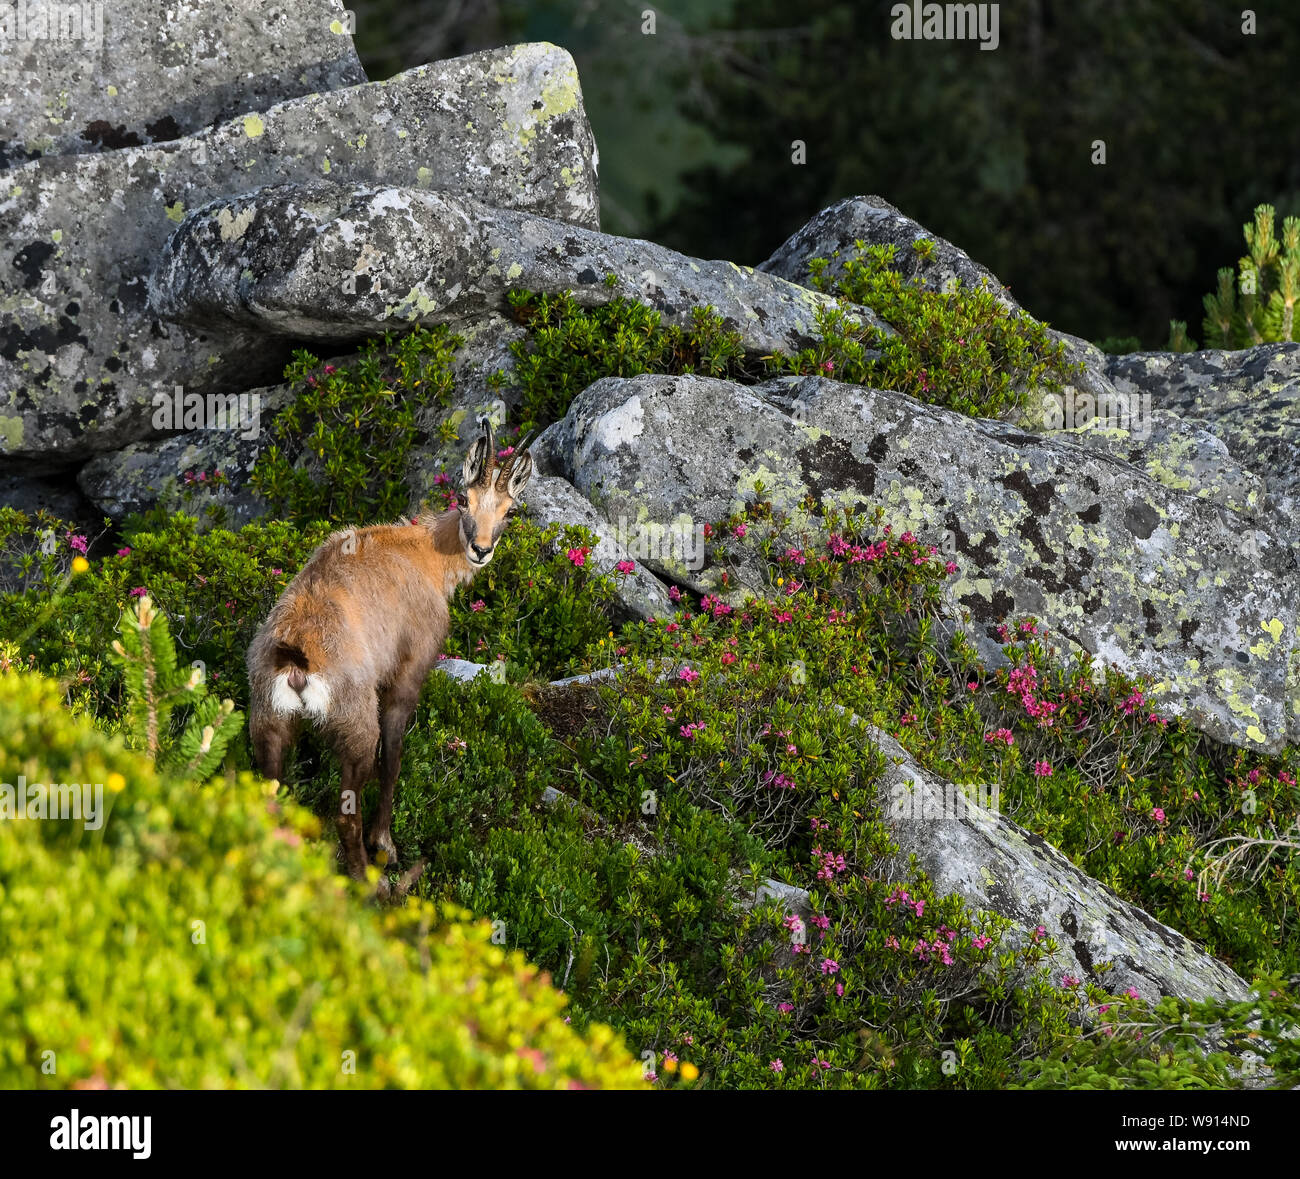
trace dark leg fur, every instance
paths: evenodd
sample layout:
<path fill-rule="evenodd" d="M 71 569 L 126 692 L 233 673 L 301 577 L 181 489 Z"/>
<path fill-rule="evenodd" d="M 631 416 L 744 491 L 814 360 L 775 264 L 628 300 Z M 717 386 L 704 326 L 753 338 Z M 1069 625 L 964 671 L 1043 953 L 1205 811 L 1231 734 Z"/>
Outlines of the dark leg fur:
<path fill-rule="evenodd" d="M 397 860 L 396 849 L 391 836 L 391 824 L 396 786 L 400 772 L 404 735 L 418 701 L 420 684 L 409 685 L 388 690 L 381 701 L 381 732 L 380 791 L 379 805 L 371 830 L 370 844 L 376 853 L 385 852 L 390 865 Z"/>
<path fill-rule="evenodd" d="M 362 835 L 362 820 L 360 811 L 362 790 L 372 774 L 373 761 L 372 757 L 363 759 L 343 758 L 338 819 L 340 846 L 345 869 L 351 877 L 363 880 L 368 862 Z"/>

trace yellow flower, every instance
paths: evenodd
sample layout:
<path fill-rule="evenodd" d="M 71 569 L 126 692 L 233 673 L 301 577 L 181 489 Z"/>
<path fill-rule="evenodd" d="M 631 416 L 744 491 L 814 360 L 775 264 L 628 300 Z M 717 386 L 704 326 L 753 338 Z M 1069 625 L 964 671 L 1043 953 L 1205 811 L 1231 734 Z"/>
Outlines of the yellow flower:
<path fill-rule="evenodd" d="M 668 1056 L 663 1062 L 662 1067 L 664 1072 L 671 1073 L 677 1069 L 677 1061 Z"/>
<path fill-rule="evenodd" d="M 126 788 L 126 781 L 123 775 L 117 772 L 113 772 L 108 775 L 105 784 L 110 792 L 115 794 L 120 793 Z"/>
<path fill-rule="evenodd" d="M 681 1076 L 684 1081 L 693 1081 L 699 1077 L 699 1069 L 692 1063 L 688 1061 L 682 1061 L 680 1067 L 680 1072 Z"/>
<path fill-rule="evenodd" d="M 73 559 L 71 567 L 74 574 L 81 574 L 87 572 L 90 567 L 89 563 L 84 556 L 78 556 Z"/>
<path fill-rule="evenodd" d="M 778 577 L 777 582 L 778 587 L 779 587 L 784 585 L 784 577 Z"/>

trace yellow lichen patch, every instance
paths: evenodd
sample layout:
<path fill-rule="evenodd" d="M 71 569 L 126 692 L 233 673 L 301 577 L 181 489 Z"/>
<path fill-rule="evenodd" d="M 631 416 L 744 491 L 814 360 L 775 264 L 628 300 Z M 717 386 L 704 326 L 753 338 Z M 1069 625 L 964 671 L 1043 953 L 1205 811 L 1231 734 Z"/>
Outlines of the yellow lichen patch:
<path fill-rule="evenodd" d="M 24 431 L 23 419 L 19 417 L 0 417 L 0 448 L 7 450 L 13 450 L 22 446 Z"/>
<path fill-rule="evenodd" d="M 168 219 L 174 222 L 178 223 L 183 219 L 185 207 L 183 201 L 177 200 L 173 205 L 165 206 L 165 212 Z"/>
<path fill-rule="evenodd" d="M 397 304 L 385 306 L 385 316 L 394 316 L 406 319 L 413 319 L 420 315 L 430 315 L 438 310 L 438 302 L 418 287 L 413 287 Z"/>
<path fill-rule="evenodd" d="M 260 115 L 254 112 L 244 116 L 243 121 L 243 127 L 245 134 L 248 138 L 256 138 L 261 136 L 265 130 L 265 125 Z"/>
<path fill-rule="evenodd" d="M 579 103 L 580 88 L 576 68 L 571 68 L 556 76 L 547 84 L 543 86 L 540 97 L 543 107 L 538 114 L 538 121 L 545 121 L 574 109 Z"/>

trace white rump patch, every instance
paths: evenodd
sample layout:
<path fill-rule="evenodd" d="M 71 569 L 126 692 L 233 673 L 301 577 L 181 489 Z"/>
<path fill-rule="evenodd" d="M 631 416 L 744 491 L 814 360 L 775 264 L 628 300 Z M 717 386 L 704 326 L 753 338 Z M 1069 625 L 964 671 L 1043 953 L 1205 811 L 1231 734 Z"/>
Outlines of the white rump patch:
<path fill-rule="evenodd" d="M 288 672 L 283 672 L 274 677 L 271 695 L 271 704 L 273 709 L 277 714 L 286 715 L 294 715 L 303 709 L 303 702 L 300 696 L 288 684 Z"/>
<path fill-rule="evenodd" d="M 301 713 L 317 721 L 322 721 L 327 717 L 331 696 L 329 684 L 320 673 L 307 674 L 307 682 L 301 693 L 296 692 L 288 683 L 289 672 L 285 671 L 274 677 L 271 695 L 271 704 L 274 711 L 282 715 L 293 715 Z"/>
<path fill-rule="evenodd" d="M 323 676 L 317 673 L 308 673 L 307 683 L 301 693 L 302 706 L 307 715 L 319 721 L 324 720 L 328 712 L 331 694 L 329 685 Z"/>

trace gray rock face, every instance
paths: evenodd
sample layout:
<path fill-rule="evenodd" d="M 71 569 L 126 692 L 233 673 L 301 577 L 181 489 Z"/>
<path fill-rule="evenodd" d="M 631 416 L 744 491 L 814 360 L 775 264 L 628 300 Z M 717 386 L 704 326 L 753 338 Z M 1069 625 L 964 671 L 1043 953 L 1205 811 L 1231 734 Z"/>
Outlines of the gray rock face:
<path fill-rule="evenodd" d="M 900 847 L 896 865 L 899 879 L 907 877 L 909 857 L 914 854 L 940 895 L 955 893 L 974 909 L 994 912 L 1013 921 L 1007 935 L 1008 949 L 1024 944 L 1040 924 L 1059 946 L 1052 968 L 1056 983 L 1066 974 L 1118 994 L 1133 986 L 1149 1002 L 1170 994 L 1190 999 L 1221 998 L 1240 1001 L 1250 994 L 1247 982 L 1190 940 L 1083 873 L 1049 843 L 989 808 L 968 805 L 964 794 L 920 768 L 904 748 L 888 735 L 872 727 L 872 740 L 889 760 L 879 788 L 880 805 Z"/>
<path fill-rule="evenodd" d="M 6 4 L 0 12 L 0 34 L 7 43 L 0 54 L 0 88 L 6 99 L 0 114 L 0 168 L 45 154 L 69 154 L 169 141 L 219 122 L 302 95 L 364 83 L 366 78 L 348 32 L 349 18 L 340 0 L 306 0 L 292 5 L 258 3 L 253 0 L 206 0 L 191 4 L 161 4 L 144 0 L 111 0 L 81 4 Z"/>
<path fill-rule="evenodd" d="M 1287 515 L 1300 515 L 1300 343 L 1261 345 L 1241 351 L 1208 350 L 1192 353 L 1141 353 L 1108 357 L 1108 374 L 1121 393 L 1150 394 L 1154 406 L 1188 417 L 1203 419 L 1238 461 L 1262 479 Z"/>
<path fill-rule="evenodd" d="M 597 225 L 596 155 L 571 57 L 554 46 L 536 43 L 487 52 L 416 69 L 387 81 L 292 100 L 167 144 L 71 157 L 46 157 L 0 174 L 0 215 L 8 229 L 11 262 L 0 268 L 0 457 L 56 456 L 63 463 L 142 439 L 150 434 L 152 396 L 183 384 L 187 392 L 243 390 L 275 379 L 287 356 L 287 346 L 268 343 L 265 332 L 221 331 L 162 322 L 145 304 L 145 280 L 169 234 L 186 213 L 215 199 L 265 185 L 328 175 L 350 183 L 390 182 L 459 192 L 501 206 L 517 206 L 587 227 Z M 234 220 L 222 226 L 235 239 L 248 227 Z M 364 256 L 351 261 L 364 271 Z"/>
<path fill-rule="evenodd" d="M 307 338 L 360 337 L 414 324 L 456 323 L 508 308 L 507 293 L 513 287 L 554 294 L 572 290 L 579 305 L 598 306 L 622 293 L 657 307 L 666 323 L 689 325 L 695 309 L 709 304 L 754 354 L 796 350 L 813 339 L 814 311 L 829 300 L 793 284 L 725 262 L 698 261 L 645 241 L 615 237 L 553 219 L 500 208 L 452 193 L 321 184 L 278 186 L 218 201 L 190 215 L 167 243 L 150 284 L 151 304 L 164 318 Z"/>
<path fill-rule="evenodd" d="M 247 428 L 184 431 L 162 440 L 132 444 L 122 450 L 99 455 L 80 467 L 76 481 L 84 495 L 104 514 L 116 520 L 158 507 L 195 516 L 201 526 L 220 522 L 223 527 L 237 528 L 266 513 L 268 505 L 249 486 L 253 468 L 266 440 L 263 433 L 271 416 L 289 400 L 292 391 L 286 385 L 259 388 L 242 394 L 250 411 Z"/>
<path fill-rule="evenodd" d="M 1157 482 L 1172 489 L 1187 492 L 1252 518 L 1276 519 L 1277 509 L 1263 479 L 1238 461 L 1205 421 L 1181 416 L 1153 407 L 1134 417 L 1109 424 L 1101 417 L 1086 425 L 1043 431 L 1050 436 L 1067 438 L 1089 448 L 1101 450 L 1137 467 Z"/>
<path fill-rule="evenodd" d="M 563 475 L 621 531 L 649 538 L 637 556 L 652 570 L 706 592 L 728 594 L 707 552 L 693 541 L 703 526 L 740 508 L 760 479 L 773 506 L 789 512 L 795 528 L 816 526 L 799 505 L 809 492 L 831 505 L 884 508 L 888 523 L 951 550 L 959 569 L 950 587 L 955 606 L 968 614 L 972 639 L 990 663 L 1000 660 L 997 625 L 1008 616 L 1035 615 L 1059 637 L 1128 672 L 1151 674 L 1161 710 L 1183 714 L 1217 739 L 1271 752 L 1300 735 L 1300 578 L 1293 549 L 1266 526 L 1159 482 L 1124 462 L 1069 441 L 1019 432 L 1003 423 L 970 419 L 897 393 L 860 388 L 812 377 L 745 387 L 702 377 L 645 377 L 599 380 L 577 397 L 565 418 L 548 429 L 533 450 L 541 471 Z M 741 587 L 764 592 L 760 570 L 741 566 Z"/>

